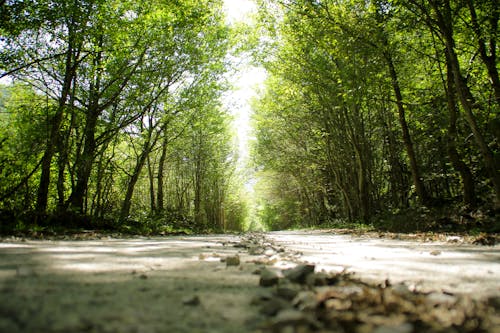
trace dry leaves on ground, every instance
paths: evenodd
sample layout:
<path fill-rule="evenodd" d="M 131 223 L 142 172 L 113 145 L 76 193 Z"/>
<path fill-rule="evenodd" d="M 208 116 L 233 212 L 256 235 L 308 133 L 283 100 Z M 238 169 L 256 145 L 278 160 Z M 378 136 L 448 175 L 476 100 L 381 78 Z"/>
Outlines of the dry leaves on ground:
<path fill-rule="evenodd" d="M 388 283 L 381 285 L 374 285 L 363 282 L 345 273 L 329 274 L 311 272 L 312 265 L 298 265 L 295 269 L 282 271 L 278 280 L 274 279 L 271 287 L 265 288 L 268 292 L 258 296 L 252 302 L 261 306 L 261 312 L 269 317 L 262 327 L 262 332 L 285 333 L 329 332 L 346 333 L 410 333 L 414 332 L 445 333 L 481 332 L 494 333 L 500 326 L 500 310 L 498 297 L 483 301 L 446 293 L 436 293 L 425 294 L 410 290 L 406 285 L 400 284 L 392 286 Z M 260 284 L 267 287 L 270 283 Z M 266 279 L 266 273 L 261 278 Z"/>

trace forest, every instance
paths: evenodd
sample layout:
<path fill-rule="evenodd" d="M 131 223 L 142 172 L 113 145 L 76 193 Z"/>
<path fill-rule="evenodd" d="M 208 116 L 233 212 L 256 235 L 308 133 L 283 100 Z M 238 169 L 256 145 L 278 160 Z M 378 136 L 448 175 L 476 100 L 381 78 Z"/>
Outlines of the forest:
<path fill-rule="evenodd" d="M 168 232 L 172 228 L 213 230 L 238 229 L 241 221 L 242 205 L 238 202 L 229 116 L 222 107 L 219 96 L 228 89 L 222 77 L 227 70 L 226 58 L 232 42 L 223 15 L 221 1 L 96 1 L 51 0 L 38 2 L 8 1 L 2 5 L 2 77 L 12 77 L 12 84 L 1 87 L 0 192 L 2 214 L 15 223 L 32 222 L 38 225 L 57 223 L 122 225 Z"/>
<path fill-rule="evenodd" d="M 498 51 L 500 6 L 496 0 L 273 0 L 256 0 L 258 10 L 251 25 L 231 25 L 226 22 L 222 0 L 50 0 L 31 1 L 3 0 L 0 15 L 0 206 L 0 231 L 55 227 L 102 228 L 147 233 L 242 231 L 255 224 L 271 229 L 327 226 L 339 221 L 369 224 L 387 223 L 400 230 L 408 228 L 483 228 L 497 232 L 500 203 L 500 86 Z M 268 77 L 253 102 L 251 159 L 241 171 L 231 113 L 221 100 L 232 89 L 226 78 L 234 71 L 232 57 L 251 57 L 253 65 L 265 68 Z"/>
<path fill-rule="evenodd" d="M 297 225 L 312 226 L 327 224 L 333 219 L 345 219 L 366 224 L 393 225 L 400 230 L 423 227 L 454 229 L 481 222 L 498 231 L 500 188 L 500 81 L 498 71 L 499 3 L 495 1 L 451 0 L 359 1 L 312 0 L 308 1 L 260 1 L 261 46 L 256 55 L 268 72 L 268 79 L 259 99 L 254 101 L 256 141 L 254 153 L 260 175 L 261 203 L 259 214 L 266 224 L 276 229 Z"/>

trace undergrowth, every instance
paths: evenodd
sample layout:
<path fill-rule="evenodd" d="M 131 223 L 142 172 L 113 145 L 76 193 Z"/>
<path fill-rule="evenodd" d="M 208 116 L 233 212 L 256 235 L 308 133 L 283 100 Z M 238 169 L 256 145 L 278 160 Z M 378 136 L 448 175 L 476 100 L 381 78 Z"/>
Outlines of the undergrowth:
<path fill-rule="evenodd" d="M 0 235 L 8 235 L 34 237 L 42 237 L 46 235 L 54 235 L 75 234 L 92 231 L 107 234 L 134 235 L 171 235 L 201 233 L 208 233 L 214 231 L 202 226 L 198 226 L 188 217 L 177 214 L 171 214 L 167 213 L 161 216 L 147 217 L 141 220 L 137 220 L 129 219 L 122 221 L 112 218 L 97 218 L 68 211 L 63 212 L 45 213 L 39 213 L 31 211 L 18 213 L 12 211 L 0 210 Z"/>

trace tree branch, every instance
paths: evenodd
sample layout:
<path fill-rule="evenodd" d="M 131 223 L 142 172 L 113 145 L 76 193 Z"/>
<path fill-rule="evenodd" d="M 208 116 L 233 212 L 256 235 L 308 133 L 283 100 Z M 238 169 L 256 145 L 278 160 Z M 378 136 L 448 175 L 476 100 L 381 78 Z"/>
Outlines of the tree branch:
<path fill-rule="evenodd" d="M 66 54 L 66 52 L 61 52 L 63 53 L 58 53 L 50 56 L 34 60 L 33 61 L 13 69 L 8 71 L 1 74 L 0 75 L 0 79 L 7 76 L 11 75 L 19 71 L 29 67 L 33 65 L 38 64 L 47 60 L 53 59 L 57 58 Z"/>

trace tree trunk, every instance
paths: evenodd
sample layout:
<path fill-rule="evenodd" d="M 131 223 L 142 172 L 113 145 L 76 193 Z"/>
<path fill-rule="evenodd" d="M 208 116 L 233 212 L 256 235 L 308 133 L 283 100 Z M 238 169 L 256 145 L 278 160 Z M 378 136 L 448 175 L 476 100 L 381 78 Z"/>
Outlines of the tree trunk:
<path fill-rule="evenodd" d="M 76 167 L 76 184 L 68 200 L 68 204 L 69 208 L 83 214 L 85 211 L 84 203 L 88 188 L 88 186 L 97 147 L 95 135 L 98 119 L 101 112 L 101 108 L 99 104 L 102 73 L 101 68 L 103 52 L 98 51 L 93 61 L 94 73 L 93 80 L 89 88 L 89 102 L 87 110 L 84 132 L 84 148 Z M 99 50 L 102 50 L 103 40 L 103 36 L 100 36 L 98 42 Z"/>
<path fill-rule="evenodd" d="M 95 191 L 94 196 L 92 200 L 92 205 L 90 211 L 90 215 L 95 216 L 93 217 L 98 218 L 101 216 L 102 206 L 101 206 L 103 190 L 103 178 L 105 173 L 104 162 L 104 157 L 102 153 L 97 163 L 97 174 L 98 176 L 96 180 Z"/>
<path fill-rule="evenodd" d="M 498 22 L 500 14 L 499 5 L 498 1 L 491 1 L 492 8 L 489 14 L 489 18 L 491 31 L 489 33 L 490 38 L 489 43 L 489 51 L 487 50 L 485 37 L 485 33 L 478 21 L 474 3 L 472 0 L 468 0 L 467 3 L 471 17 L 472 28 L 475 34 L 475 40 L 478 44 L 478 48 L 480 56 L 487 70 L 494 92 L 497 105 L 500 105 L 500 79 L 497 67 L 497 59 L 496 55 L 497 43 L 496 39 L 498 27 Z"/>
<path fill-rule="evenodd" d="M 68 204 L 69 208 L 83 214 L 85 213 L 84 200 L 87 193 L 89 181 L 95 156 L 96 147 L 95 133 L 98 117 L 98 112 L 93 108 L 88 110 L 84 133 L 84 146 L 83 151 L 77 163 L 76 172 L 76 185 L 71 194 L 68 200 Z"/>
<path fill-rule="evenodd" d="M 127 189 L 120 213 L 120 221 L 123 221 L 127 219 L 130 213 L 131 204 L 134 191 L 141 172 L 145 164 L 152 149 L 156 143 L 158 136 L 156 135 L 153 139 L 153 132 L 155 127 L 150 122 L 150 126 L 148 130 L 147 137 L 143 147 L 142 151 L 137 160 L 136 165 L 127 185 Z"/>
<path fill-rule="evenodd" d="M 390 168 L 390 192 L 392 204 L 396 207 L 401 208 L 408 208 L 408 189 L 409 187 L 407 173 L 407 165 L 401 159 L 401 150 L 397 141 L 396 135 L 389 124 L 392 119 L 382 119 L 381 122 L 384 129 L 386 138 L 385 142 L 385 146 L 387 149 L 387 157 Z"/>
<path fill-rule="evenodd" d="M 69 32 L 70 37 L 68 43 L 68 47 L 65 64 L 65 72 L 61 94 L 58 101 L 58 106 L 55 114 L 49 123 L 50 123 L 50 131 L 48 137 L 46 149 L 42 158 L 41 173 L 37 196 L 36 211 L 44 213 L 47 209 L 52 159 L 56 151 L 57 144 L 59 139 L 59 132 L 64 116 L 64 111 L 70 92 L 73 79 L 76 73 L 76 66 L 74 57 L 73 40 L 71 36 L 72 33 L 71 26 Z"/>
<path fill-rule="evenodd" d="M 194 195 L 194 218 L 196 227 L 197 227 L 201 226 L 202 222 L 201 209 L 201 183 L 202 179 L 201 173 L 202 175 L 201 164 L 201 160 L 200 162 L 201 157 L 197 157 L 195 169 Z"/>
<path fill-rule="evenodd" d="M 359 112 L 358 106 L 354 106 L 353 111 L 355 120 L 351 119 L 347 110 L 347 108 L 343 108 L 345 121 L 349 140 L 354 152 L 354 159 L 356 163 L 356 171 L 357 187 L 357 197 L 358 205 L 361 210 L 361 218 L 364 223 L 369 223 L 370 217 L 370 204 L 369 183 L 367 179 L 367 172 L 365 150 L 364 138 L 365 132 L 361 121 L 359 121 L 362 117 Z M 360 124 L 355 124 L 357 119 Z M 354 128 L 356 126 L 356 131 Z"/>
<path fill-rule="evenodd" d="M 150 200 L 150 206 L 151 214 L 154 214 L 156 210 L 155 196 L 154 183 L 154 172 L 151 161 L 150 155 L 148 154 L 147 158 L 148 172 L 149 180 Z"/>
<path fill-rule="evenodd" d="M 68 129 L 64 135 L 59 135 L 58 146 L 59 153 L 58 162 L 58 177 L 57 181 L 58 203 L 58 210 L 62 212 L 65 208 L 65 201 L 66 167 L 69 161 L 69 142 L 72 132 L 74 125 L 75 119 L 75 115 L 72 111 L 70 119 L 70 123 Z M 70 108 L 74 107 L 75 87 L 75 82 L 74 77 L 72 87 L 72 91 L 69 103 Z"/>
<path fill-rule="evenodd" d="M 48 137 L 47 144 L 42 160 L 41 169 L 41 173 L 37 196 L 36 210 L 41 213 L 46 212 L 48 203 L 48 196 L 49 190 L 52 159 L 54 155 L 58 133 L 63 118 L 64 102 L 61 98 L 57 111 L 51 121 L 51 130 Z"/>
<path fill-rule="evenodd" d="M 396 100 L 396 103 L 398 111 L 398 117 L 401 128 L 404 145 L 409 159 L 411 172 L 414 186 L 418 197 L 421 204 L 425 205 L 429 203 L 430 199 L 428 195 L 421 177 L 419 168 L 411 137 L 406 119 L 404 103 L 397 75 L 392 58 L 389 52 L 387 50 L 384 55 L 387 62 L 388 67 Z"/>
<path fill-rule="evenodd" d="M 202 197 L 202 185 L 204 170 L 203 171 L 202 140 L 201 133 L 197 134 L 196 151 L 195 161 L 194 188 L 194 218 L 196 227 L 200 227 L 202 225 L 203 221 L 201 207 L 202 203 L 201 195 Z"/>
<path fill-rule="evenodd" d="M 455 87 L 461 104 L 465 112 L 465 118 L 474 136 L 475 141 L 481 153 L 487 171 L 494 189 L 496 196 L 495 204 L 500 207 L 500 175 L 493 153 L 489 147 L 478 125 L 473 110 L 479 108 L 465 79 L 461 73 L 461 67 L 455 49 L 455 43 L 453 33 L 451 10 L 449 1 L 447 0 L 441 8 L 435 1 L 430 2 L 436 13 L 437 22 L 446 46 L 447 57 L 449 58 L 450 66 L 453 73 Z"/>
<path fill-rule="evenodd" d="M 137 163 L 127 185 L 127 189 L 120 213 L 120 221 L 123 221 L 127 219 L 130 213 L 131 204 L 133 193 L 141 171 L 147 159 L 147 152 L 143 151 L 137 162 Z"/>
<path fill-rule="evenodd" d="M 157 207 L 156 205 L 157 214 L 160 214 L 164 209 L 164 178 L 165 166 L 167 154 L 168 142 L 168 138 L 166 129 L 164 129 L 164 135 L 163 139 L 162 148 L 158 169 L 157 184 Z"/>
<path fill-rule="evenodd" d="M 456 140 L 457 132 L 456 125 L 458 113 L 456 100 L 455 97 L 454 79 L 451 67 L 447 57 L 447 97 L 449 116 L 450 120 L 447 138 L 448 153 L 453 166 L 459 173 L 462 181 L 463 193 L 463 200 L 464 204 L 470 207 L 474 207 L 476 203 L 475 188 L 473 176 L 469 168 L 461 158 L 456 148 Z"/>
<path fill-rule="evenodd" d="M 66 166 L 68 159 L 68 154 L 66 150 L 65 144 L 61 144 L 59 152 L 58 165 L 58 177 L 57 181 L 58 203 L 58 210 L 64 210 L 65 202 L 65 172 Z"/>

